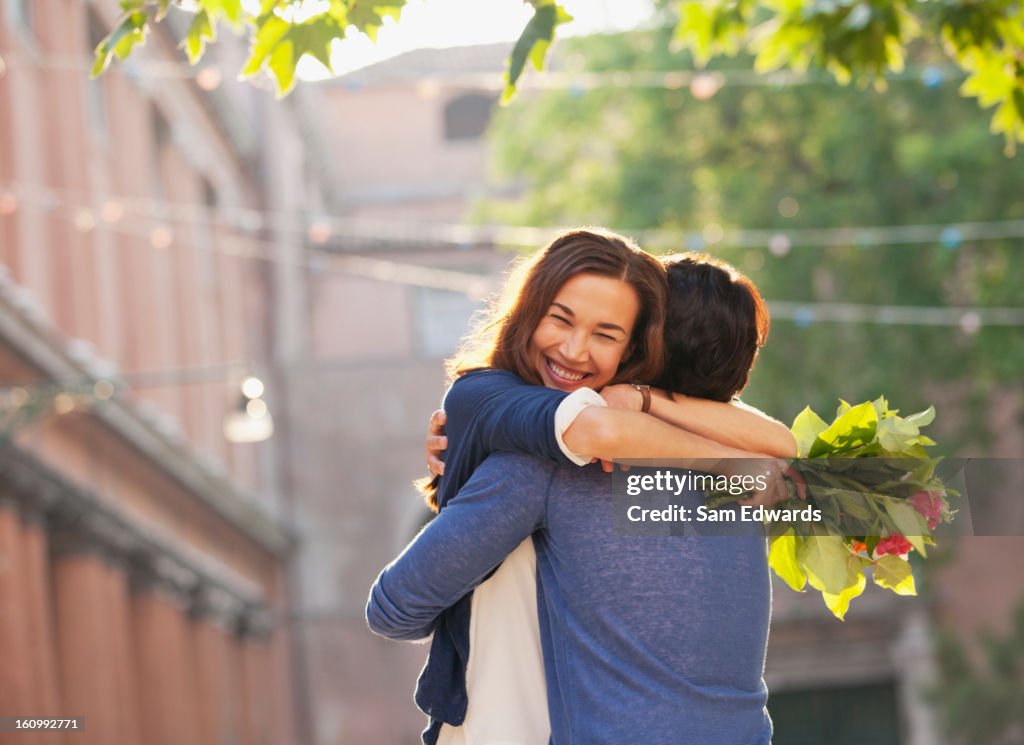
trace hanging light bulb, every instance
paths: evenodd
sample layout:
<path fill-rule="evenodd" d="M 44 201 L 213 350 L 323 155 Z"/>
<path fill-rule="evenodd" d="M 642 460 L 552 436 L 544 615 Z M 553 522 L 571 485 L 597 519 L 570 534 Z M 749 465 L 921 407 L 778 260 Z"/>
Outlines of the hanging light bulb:
<path fill-rule="evenodd" d="M 0 194 L 0 216 L 8 216 L 13 214 L 18 210 L 19 202 L 13 191 L 7 190 Z"/>
<path fill-rule="evenodd" d="M 90 233 L 96 226 L 96 219 L 92 210 L 88 208 L 79 208 L 75 213 L 73 219 L 73 223 L 76 230 L 83 233 Z"/>
<path fill-rule="evenodd" d="M 786 256 L 791 251 L 791 240 L 784 234 L 776 234 L 771 237 L 769 244 L 769 249 L 773 256 L 780 257 Z"/>
<path fill-rule="evenodd" d="M 308 229 L 308 237 L 311 242 L 318 245 L 323 245 L 329 241 L 332 233 L 330 225 L 326 219 L 321 218 L 313 222 Z"/>
<path fill-rule="evenodd" d="M 150 242 L 153 248 L 160 250 L 166 249 L 173 243 L 173 233 L 170 228 L 163 226 L 158 226 L 151 231 L 150 236 Z"/>
<path fill-rule="evenodd" d="M 220 87 L 222 80 L 222 76 L 218 67 L 214 66 L 203 68 L 196 76 L 196 84 L 203 90 L 209 92 L 213 91 Z"/>
<path fill-rule="evenodd" d="M 226 439 L 234 443 L 252 443 L 264 441 L 270 438 L 274 432 L 273 420 L 266 403 L 262 397 L 265 387 L 262 381 L 254 376 L 248 376 L 242 382 L 239 389 L 240 395 L 236 406 L 225 415 L 223 422 L 223 432 Z"/>
<path fill-rule="evenodd" d="M 100 216 L 103 221 L 108 224 L 114 224 L 120 221 L 124 215 L 124 207 L 118 202 L 113 200 L 109 200 L 103 204 L 100 212 Z"/>
<path fill-rule="evenodd" d="M 724 76 L 720 73 L 701 73 L 694 77 L 690 85 L 690 92 L 697 100 L 707 100 L 713 97 L 721 88 L 725 82 Z"/>

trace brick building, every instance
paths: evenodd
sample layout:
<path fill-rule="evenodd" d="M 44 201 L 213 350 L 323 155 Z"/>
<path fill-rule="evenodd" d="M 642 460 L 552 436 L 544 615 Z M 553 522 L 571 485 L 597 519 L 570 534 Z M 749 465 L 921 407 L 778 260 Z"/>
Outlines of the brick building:
<path fill-rule="evenodd" d="M 263 174 L 278 174 L 278 182 L 303 181 L 304 162 L 274 162 L 262 156 L 262 137 L 273 137 L 285 147 L 302 139 L 287 107 L 278 107 L 263 90 L 205 84 L 183 65 L 173 24 L 156 30 L 136 58 L 95 82 L 87 79 L 91 50 L 112 26 L 119 10 L 115 1 L 21 0 L 0 4 L 0 384 L 3 422 L 0 447 L 0 713 L 6 716 L 85 717 L 84 732 L 0 734 L 0 743 L 289 743 L 297 740 L 288 571 L 297 536 L 286 524 L 287 507 L 277 488 L 270 444 L 232 444 L 222 434 L 224 418 L 237 406 L 242 375 L 272 375 L 273 324 L 267 313 L 276 264 L 246 258 L 286 250 L 296 239 L 261 221 Z M 210 63 L 237 66 L 245 49 L 226 40 Z"/>

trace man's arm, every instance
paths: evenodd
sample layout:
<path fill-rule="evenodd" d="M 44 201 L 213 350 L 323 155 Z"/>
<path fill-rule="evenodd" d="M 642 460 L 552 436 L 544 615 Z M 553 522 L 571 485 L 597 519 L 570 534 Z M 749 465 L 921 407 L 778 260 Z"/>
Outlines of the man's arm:
<path fill-rule="evenodd" d="M 371 590 L 366 610 L 368 624 L 375 633 L 394 639 L 412 640 L 424 638 L 432 632 L 436 617 L 445 609 L 453 605 L 476 585 L 527 537 L 544 524 L 547 493 L 554 465 L 530 457 L 508 454 L 494 454 L 484 461 L 464 487 L 395 560 L 383 570 Z"/>

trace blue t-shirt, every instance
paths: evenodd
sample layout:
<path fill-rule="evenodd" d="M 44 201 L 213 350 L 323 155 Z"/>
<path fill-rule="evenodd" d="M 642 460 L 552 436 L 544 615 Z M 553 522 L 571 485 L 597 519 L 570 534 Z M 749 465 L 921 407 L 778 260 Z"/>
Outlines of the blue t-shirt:
<path fill-rule="evenodd" d="M 438 615 L 488 575 L 525 537 L 533 534 L 537 557 L 539 619 L 554 745 L 581 743 L 585 745 L 767 745 L 772 737 L 763 672 L 770 611 L 770 587 L 765 539 L 759 526 L 751 524 L 749 535 L 625 535 L 617 528 L 611 478 L 597 466 L 568 468 L 520 455 L 499 453 L 488 458 L 454 499 L 379 577 L 370 594 L 366 616 L 374 632 L 401 639 L 421 638 L 432 632 Z M 703 502 L 703 495 L 689 492 L 681 497 L 692 508 Z"/>
<path fill-rule="evenodd" d="M 571 463 L 559 447 L 555 434 L 555 412 L 567 394 L 557 390 L 529 384 L 510 372 L 498 370 L 482 370 L 464 374 L 455 381 L 445 396 L 443 406 L 447 414 L 446 431 L 448 447 L 445 453 L 445 473 L 439 484 L 438 503 L 442 511 L 489 455 L 496 452 L 529 453 L 559 464 Z M 435 745 L 442 722 L 457 726 L 464 722 L 468 702 L 465 675 L 469 654 L 471 587 L 467 593 L 457 598 L 433 622 L 434 635 L 427 661 L 417 683 L 415 698 L 417 706 L 433 720 L 422 736 L 426 745 Z"/>

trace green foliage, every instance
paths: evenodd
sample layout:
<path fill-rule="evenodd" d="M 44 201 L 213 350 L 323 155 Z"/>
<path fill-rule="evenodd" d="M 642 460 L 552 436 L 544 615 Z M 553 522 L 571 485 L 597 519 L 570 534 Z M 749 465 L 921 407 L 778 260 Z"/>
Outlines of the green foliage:
<path fill-rule="evenodd" d="M 500 102 L 504 105 L 510 101 L 515 92 L 517 82 L 525 67 L 528 59 L 538 71 L 543 69 L 548 50 L 553 40 L 556 26 L 571 21 L 572 17 L 561 7 L 551 0 L 530 0 L 536 11 L 515 45 L 511 54 L 505 76 L 505 86 Z"/>
<path fill-rule="evenodd" d="M 901 70 L 915 42 L 924 39 L 967 74 L 962 95 L 976 97 L 982 107 L 995 107 L 991 122 L 992 132 L 1004 134 L 1009 152 L 1024 135 L 1024 5 L 1014 0 L 680 0 L 672 4 L 678 15 L 670 40 L 690 51 L 700 67 L 716 57 L 752 53 L 756 70 L 825 68 L 843 83 L 855 80 L 884 88 L 886 72 Z M 142 40 L 151 22 L 159 22 L 172 6 L 190 8 L 197 16 L 183 44 L 193 65 L 201 58 L 207 41 L 215 41 L 218 22 L 224 20 L 237 27 L 248 27 L 254 50 L 244 67 L 246 76 L 265 69 L 274 77 L 281 96 L 294 86 L 296 63 L 308 53 L 330 69 L 329 50 L 335 39 L 343 39 L 353 29 L 375 39 L 385 17 L 397 18 L 408 0 L 332 0 L 322 13 L 299 21 L 294 14 L 307 4 L 302 0 L 263 0 L 258 15 L 248 14 L 237 0 L 123 0 L 124 19 L 97 49 L 93 75 L 103 73 L 115 52 L 121 60 Z M 520 35 L 508 62 L 502 101 L 507 104 L 528 61 L 541 70 L 558 26 L 573 20 L 556 0 L 528 0 L 536 12 Z M 117 48 L 127 30 L 135 34 L 131 42 Z"/>
<path fill-rule="evenodd" d="M 266 71 L 275 82 L 279 97 L 287 94 L 295 86 L 297 65 L 304 56 L 309 55 L 331 70 L 330 52 L 333 42 L 344 38 L 354 30 L 375 40 L 386 18 L 398 19 L 407 0 L 333 0 L 320 12 L 310 16 L 296 15 L 308 4 L 300 0 L 262 0 L 258 14 L 249 14 L 240 0 L 125 0 L 120 4 L 124 15 L 115 29 L 96 49 L 92 76 L 97 76 L 106 70 L 114 56 L 123 61 L 137 44 L 142 44 L 151 25 L 161 21 L 172 7 L 186 9 L 195 15 L 181 44 L 193 66 L 200 61 L 208 43 L 216 42 L 219 23 L 225 22 L 237 29 L 246 29 L 251 39 L 250 55 L 243 66 L 242 75 L 247 78 Z M 528 61 L 541 70 L 557 26 L 573 19 L 553 0 L 530 0 L 536 12 L 524 30 L 510 58 L 503 101 L 509 100 Z"/>
<path fill-rule="evenodd" d="M 980 655 L 970 656 L 964 644 L 947 634 L 940 637 L 938 654 L 943 681 L 932 693 L 939 709 L 944 715 L 954 742 L 960 745 L 984 745 L 1019 742 L 1024 726 L 1024 598 L 1013 613 L 1009 630 L 1004 636 L 983 631 L 977 638 Z"/>
<path fill-rule="evenodd" d="M 919 78 L 892 81 L 885 92 L 824 84 L 776 87 L 725 85 L 710 100 L 697 100 L 685 89 L 628 88 L 551 91 L 533 94 L 499 111 L 490 131 L 495 179 L 524 186 L 519 197 L 483 202 L 476 211 L 480 220 L 525 225 L 603 224 L 624 231 L 663 228 L 692 237 L 675 243 L 644 243 L 652 251 L 704 248 L 750 275 L 768 300 L 911 306 L 1020 306 L 1024 291 L 1024 254 L 1014 240 L 931 242 L 885 246 L 859 245 L 856 227 L 1024 219 L 1024 169 L 1001 153 L 1001 143 L 988 135 L 986 114 L 958 95 L 947 68 L 940 84 L 927 85 Z M 944 410 L 942 438 L 946 452 L 983 451 L 989 438 L 1000 436 L 988 427 L 988 394 L 997 388 L 1018 386 L 1024 375 L 1024 336 L 1017 327 L 984 326 L 974 335 L 958 328 L 816 321 L 807 325 L 776 318 L 745 396 L 776 415 L 790 417 L 808 404 L 823 412 L 840 392 L 854 400 L 875 399 L 881 390 L 916 412 L 941 397 L 956 404 Z M 585 60 L 584 72 L 693 69 L 689 53 L 669 50 L 673 26 L 648 32 L 564 40 L 560 49 L 565 60 Z M 811 228 L 851 228 L 848 245 L 795 247 L 776 256 L 765 245 L 740 247 L 703 241 L 701 229 L 710 224 L 788 232 Z M 921 69 L 939 60 L 936 49 L 918 45 L 907 62 Z M 753 59 L 742 56 L 712 64 L 712 72 L 750 71 Z M 799 209 L 785 217 L 778 206 L 788 197 Z"/>
<path fill-rule="evenodd" d="M 996 106 L 991 123 L 993 133 L 1002 133 L 1011 152 L 1016 141 L 1024 141 L 1024 4 L 1010 0 L 976 1 L 960 0 L 709 0 L 702 2 L 686 0 L 678 3 L 679 20 L 674 37 L 692 53 L 700 66 L 716 55 L 735 55 L 744 50 L 755 55 L 755 68 L 763 71 L 784 68 L 804 70 L 811 66 L 827 68 L 842 84 L 853 80 L 885 86 L 885 73 L 902 71 L 907 53 L 915 40 L 928 40 L 969 75 L 961 90 L 964 95 L 977 97 L 982 107 Z"/>

